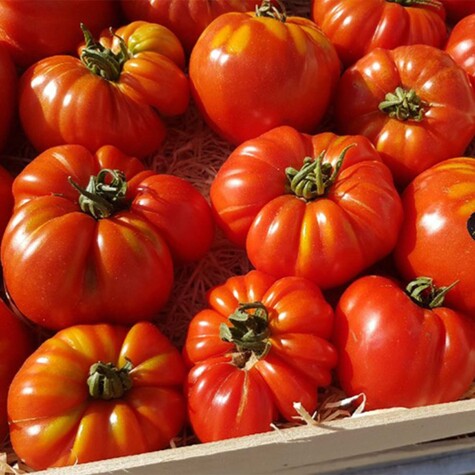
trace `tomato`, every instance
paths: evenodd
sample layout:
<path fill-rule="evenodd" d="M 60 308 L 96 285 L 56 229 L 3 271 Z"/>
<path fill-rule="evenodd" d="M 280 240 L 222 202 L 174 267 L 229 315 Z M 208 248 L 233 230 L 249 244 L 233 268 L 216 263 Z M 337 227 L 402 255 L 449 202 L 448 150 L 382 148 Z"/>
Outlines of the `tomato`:
<path fill-rule="evenodd" d="M 28 139 L 39 152 L 53 146 L 68 143 L 84 145 L 93 151 L 104 145 L 113 145 L 130 155 L 144 157 L 156 151 L 163 141 L 166 131 L 162 116 L 180 115 L 187 109 L 189 98 L 189 83 L 182 69 L 184 62 L 184 52 L 176 36 L 165 27 L 145 22 L 135 22 L 118 29 L 112 38 L 110 31 L 97 42 L 85 31 L 86 45 L 81 51 L 81 58 L 59 55 L 46 58 L 32 65 L 20 78 L 19 106 L 21 123 Z"/>
<path fill-rule="evenodd" d="M 440 0 L 443 4 L 446 10 L 448 18 L 452 23 L 455 23 L 464 17 L 475 13 L 475 0 Z"/>
<path fill-rule="evenodd" d="M 470 78 L 473 87 L 475 88 L 475 13 L 464 18 L 457 23 L 451 31 L 445 49 L 460 66 L 466 71 Z"/>
<path fill-rule="evenodd" d="M 402 218 L 401 202 L 389 171 L 368 139 L 362 136 L 338 136 L 329 132 L 312 136 L 303 134 L 288 126 L 281 126 L 244 143 L 233 151 L 218 172 L 210 188 L 211 201 L 217 222 L 231 241 L 238 245 L 245 245 L 249 259 L 256 268 L 276 276 L 297 275 L 310 279 L 324 289 L 341 285 L 389 253 L 394 247 Z"/>
<path fill-rule="evenodd" d="M 451 307 L 467 313 L 475 319 L 475 281 L 472 273 L 475 268 L 475 158 L 461 157 L 444 161 L 427 170 L 417 177 L 406 189 L 402 197 L 404 210 L 404 218 L 399 238 L 394 253 L 396 265 L 403 276 L 408 280 L 420 275 L 430 275 L 438 286 L 447 286 L 456 281 L 456 285 L 446 297 L 447 304 Z"/>
<path fill-rule="evenodd" d="M 413 44 L 427 44 L 436 47 L 443 47 L 447 36 L 447 28 L 445 22 L 445 12 L 441 3 L 436 0 L 410 0 L 406 2 L 386 0 L 312 0 L 311 9 L 311 17 L 321 28 L 334 45 L 344 66 L 347 67 L 372 50 L 378 47 L 389 49 L 393 49 L 398 46 Z"/>
<path fill-rule="evenodd" d="M 168 28 L 175 33 L 180 40 L 185 50 L 190 53 L 198 38 L 202 32 L 211 21 L 222 14 L 232 11 L 238 11 L 242 12 L 254 10 L 261 2 L 260 0 L 170 0 L 159 2 L 152 0 L 121 0 L 121 6 L 125 16 L 129 21 L 138 20 L 143 20 L 160 24 Z"/>
<path fill-rule="evenodd" d="M 475 135 L 475 94 L 465 73 L 445 51 L 426 45 L 399 46 L 395 50 L 377 49 L 366 55 L 345 71 L 341 78 L 335 103 L 335 114 L 338 130 L 346 134 L 362 134 L 370 139 L 392 172 L 396 182 L 400 187 L 404 187 L 421 172 L 438 162 L 462 154 Z"/>
<path fill-rule="evenodd" d="M 73 53 L 83 36 L 79 27 L 81 22 L 86 24 L 95 35 L 101 30 L 116 25 L 118 20 L 116 7 L 112 1 L 108 0 L 38 0 L 0 0 L 0 42 L 6 45 L 16 64 L 22 67 L 26 67 L 43 58 L 62 53 Z"/>
<path fill-rule="evenodd" d="M 210 208 L 204 197 L 187 181 L 174 176 L 153 174 L 138 159 L 127 156 L 112 146 L 101 147 L 94 155 L 80 145 L 66 145 L 49 149 L 34 159 L 16 178 L 13 185 L 15 209 L 4 235 L 1 254 L 6 288 L 18 309 L 28 318 L 45 327 L 57 329 L 75 324 L 104 322 L 130 324 L 142 319 L 152 319 L 167 300 L 173 283 L 173 257 L 186 262 L 202 257 L 210 247 L 213 235 L 213 223 Z"/>
<path fill-rule="evenodd" d="M 2 106 L 0 109 L 0 152 L 4 149 L 9 133 L 12 129 L 13 122 L 16 112 L 17 106 L 17 102 L 16 98 L 17 94 L 17 85 L 18 79 L 15 67 L 7 50 L 0 44 L 0 102 Z"/>
<path fill-rule="evenodd" d="M 231 143 L 238 144 L 280 125 L 290 125 L 304 132 L 312 132 L 321 122 L 329 106 L 340 71 L 340 64 L 334 47 L 313 22 L 301 17 L 287 17 L 272 7 L 269 1 L 264 0 L 262 6 L 257 13 L 249 12 L 244 13 L 234 12 L 221 15 L 208 26 L 198 40 L 190 56 L 189 71 L 192 94 L 199 109 L 210 127 Z"/>
<path fill-rule="evenodd" d="M 17 455 L 31 468 L 39 470 L 57 466 L 63 466 L 158 450 L 169 446 L 170 441 L 182 428 L 185 418 L 185 404 L 182 387 L 185 376 L 185 368 L 180 353 L 154 325 L 148 322 L 139 322 L 131 328 L 104 324 L 72 326 L 57 333 L 46 341 L 27 359 L 14 378 L 8 394 L 8 412 L 12 445 Z"/>
<path fill-rule="evenodd" d="M 317 402 L 317 388 L 329 385 L 332 379 L 331 370 L 336 366 L 336 352 L 328 340 L 332 330 L 333 310 L 323 297 L 319 288 L 309 281 L 298 277 L 275 278 L 254 270 L 244 275 L 231 277 L 224 283 L 213 288 L 208 295 L 209 307 L 197 313 L 190 322 L 184 348 L 185 358 L 192 366 L 188 376 L 187 388 L 189 420 L 197 437 L 204 442 L 252 434 L 271 430 L 270 424 L 281 417 L 291 422 L 296 414 L 292 403 L 300 402 L 310 413 L 315 410 Z"/>
<path fill-rule="evenodd" d="M 34 339 L 32 330 L 23 322 L 18 319 L 8 307 L 3 300 L 0 300 L 0 440 L 4 441 L 8 433 L 7 412 L 7 395 L 10 384 L 15 374 L 26 359 L 34 349 Z"/>
<path fill-rule="evenodd" d="M 430 278 L 423 278 L 416 284 L 411 283 L 408 289 L 413 295 L 419 295 L 420 300 L 413 300 L 395 280 L 375 275 L 358 278 L 344 292 L 336 308 L 335 317 L 334 342 L 338 350 L 339 360 L 337 370 L 338 379 L 342 389 L 349 395 L 366 394 L 366 410 L 394 407 L 414 407 L 458 400 L 467 391 L 475 376 L 475 322 L 463 314 L 442 305 L 445 289 L 435 289 Z"/>

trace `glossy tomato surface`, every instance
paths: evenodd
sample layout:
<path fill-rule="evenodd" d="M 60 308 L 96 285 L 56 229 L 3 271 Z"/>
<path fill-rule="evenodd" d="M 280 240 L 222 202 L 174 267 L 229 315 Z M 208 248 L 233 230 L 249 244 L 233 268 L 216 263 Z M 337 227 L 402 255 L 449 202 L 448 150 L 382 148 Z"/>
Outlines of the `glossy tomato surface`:
<path fill-rule="evenodd" d="M 436 285 L 445 286 L 458 282 L 446 297 L 445 302 L 451 307 L 467 313 L 475 319 L 475 282 L 472 271 L 475 267 L 475 158 L 461 157 L 447 160 L 427 170 L 416 178 L 405 190 L 403 196 L 404 218 L 399 239 L 395 251 L 395 261 L 400 271 L 407 280 L 420 275 L 432 276 Z"/>
<path fill-rule="evenodd" d="M 345 67 L 349 66 L 372 50 L 379 47 L 393 50 L 397 46 L 413 44 L 426 44 L 436 47 L 443 47 L 447 36 L 447 27 L 445 23 L 445 11 L 441 2 L 435 1 L 415 0 L 411 2 L 399 2 L 384 0 L 313 0 L 311 10 L 312 19 L 318 24 L 337 49 L 338 54 Z"/>
<path fill-rule="evenodd" d="M 337 371 L 338 382 L 348 395 L 365 394 L 367 410 L 395 407 L 414 407 L 458 400 L 467 391 L 475 376 L 475 325 L 472 319 L 444 305 L 430 309 L 421 307 L 410 298 L 397 281 L 384 277 L 372 275 L 355 280 L 344 292 L 336 308 L 335 319 L 334 342 L 338 350 L 339 360 Z"/>
<path fill-rule="evenodd" d="M 80 144 L 94 151 L 105 145 L 114 145 L 126 153 L 142 158 L 157 150 L 165 138 L 166 128 L 162 117 L 182 114 L 188 108 L 189 94 L 188 80 L 182 69 L 184 65 L 184 55 L 182 47 L 174 34 L 163 26 L 143 22 L 134 22 L 116 30 L 112 38 L 110 31 L 97 41 L 92 38 L 81 51 L 81 59 L 71 55 L 58 55 L 46 58 L 32 65 L 21 77 L 19 99 L 20 117 L 23 128 L 28 139 L 39 152 L 60 144 Z M 107 58 L 98 60 L 97 55 Z"/>
<path fill-rule="evenodd" d="M 232 143 L 238 144 L 280 125 L 290 125 L 304 132 L 311 132 L 320 124 L 329 106 L 340 71 L 340 65 L 335 49 L 329 40 L 312 21 L 299 17 L 268 16 L 251 12 L 243 13 L 234 12 L 221 15 L 208 26 L 198 40 L 191 54 L 189 69 L 193 97 L 208 124 L 220 135 Z"/>
<path fill-rule="evenodd" d="M 246 248 L 250 260 L 256 268 L 276 276 L 297 275 L 310 279 L 323 288 L 335 287 L 344 283 L 389 253 L 394 247 L 402 218 L 402 207 L 390 173 L 369 140 L 362 136 L 339 136 L 329 132 L 310 136 L 283 125 L 243 144 L 232 152 L 217 174 L 210 191 L 212 205 L 218 223 L 231 241 Z M 317 173 L 322 181 L 320 191 L 315 184 Z M 296 177 L 297 171 L 306 168 Z M 340 169 L 337 161 L 342 158 Z"/>
<path fill-rule="evenodd" d="M 49 149 L 34 159 L 16 178 L 13 187 L 15 210 L 4 236 L 2 251 L 5 284 L 15 304 L 26 317 L 46 327 L 57 329 L 77 323 L 95 323 L 101 321 L 130 324 L 140 319 L 152 319 L 167 300 L 173 281 L 173 256 L 184 261 L 201 258 L 211 244 L 213 233 L 211 211 L 203 196 L 186 181 L 177 177 L 159 176 L 146 169 L 138 159 L 128 156 L 111 146 L 102 147 L 94 155 L 80 145 L 66 145 Z M 86 187 L 92 195 L 93 200 L 82 192 Z"/>
<path fill-rule="evenodd" d="M 59 332 L 42 344 L 26 361 L 13 380 L 8 397 L 8 410 L 12 445 L 17 455 L 29 466 L 37 470 L 58 466 L 63 466 L 153 451 L 168 447 L 171 439 L 178 434 L 185 421 L 185 404 L 182 388 L 185 372 L 181 355 L 153 324 L 141 322 L 129 328 L 104 324 L 72 326 Z"/>
<path fill-rule="evenodd" d="M 99 33 L 102 29 L 117 26 L 118 18 L 118 11 L 114 1 L 106 0 L 0 0 L 0 43 L 5 44 L 17 65 L 24 68 L 43 58 L 64 53 L 73 53 L 83 37 L 80 27 L 81 21 L 95 34 Z"/>
<path fill-rule="evenodd" d="M 309 281 L 298 277 L 275 278 L 258 271 L 251 271 L 245 275 L 232 277 L 224 283 L 213 288 L 208 295 L 208 307 L 197 314 L 190 322 L 184 348 L 185 357 L 191 367 L 188 377 L 187 388 L 189 420 L 197 437 L 205 442 L 269 431 L 272 423 L 280 418 L 291 421 L 296 414 L 293 403 L 300 402 L 310 414 L 316 409 L 318 388 L 329 385 L 332 379 L 331 372 L 336 364 L 336 353 L 329 341 L 333 323 L 333 310 L 323 297 L 319 288 Z"/>
<path fill-rule="evenodd" d="M 465 72 L 445 51 L 426 45 L 400 46 L 394 50 L 376 49 L 366 55 L 345 71 L 340 81 L 335 104 L 335 115 L 339 131 L 346 134 L 362 134 L 370 139 L 391 171 L 397 184 L 402 188 L 421 172 L 440 161 L 463 154 L 475 135 L 475 93 Z"/>

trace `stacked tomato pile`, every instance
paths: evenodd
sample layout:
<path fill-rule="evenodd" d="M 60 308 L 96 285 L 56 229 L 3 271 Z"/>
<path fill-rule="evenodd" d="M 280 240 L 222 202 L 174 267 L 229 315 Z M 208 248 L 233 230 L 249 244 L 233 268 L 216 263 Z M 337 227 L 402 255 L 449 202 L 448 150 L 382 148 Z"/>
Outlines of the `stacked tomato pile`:
<path fill-rule="evenodd" d="M 306 14 L 290 15 L 294 2 L 277 0 L 143 0 L 110 2 L 106 0 L 30 1 L 0 0 L 0 140 L 3 151 L 19 133 L 36 152 L 16 171 L 0 169 L 1 260 L 5 293 L 0 310 L 0 428 L 21 460 L 35 470 L 163 449 L 187 427 L 201 443 L 268 431 L 273 423 L 296 420 L 295 402 L 312 414 L 318 407 L 320 390 L 334 384 L 350 396 L 365 393 L 368 409 L 427 405 L 461 399 L 475 380 L 475 159 L 470 156 L 475 133 L 475 0 L 318 0 L 303 2 Z M 219 231 L 233 247 L 244 250 L 253 270 L 232 277 L 207 290 L 207 306 L 189 317 L 183 346 L 174 344 L 162 331 L 158 315 L 172 296 L 176 267 L 204 259 Z M 179 117 L 195 107 L 208 128 L 233 147 L 204 194 L 183 177 L 154 171 L 146 161 L 166 143 L 170 117 Z"/>

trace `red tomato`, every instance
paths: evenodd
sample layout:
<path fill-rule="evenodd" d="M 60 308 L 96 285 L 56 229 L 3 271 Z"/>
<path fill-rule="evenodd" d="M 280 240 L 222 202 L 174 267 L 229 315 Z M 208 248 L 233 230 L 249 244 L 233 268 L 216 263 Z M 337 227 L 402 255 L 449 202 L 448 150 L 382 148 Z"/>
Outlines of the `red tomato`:
<path fill-rule="evenodd" d="M 322 288 L 334 287 L 344 283 L 389 253 L 394 247 L 402 218 L 402 207 L 390 173 L 369 141 L 363 136 L 338 136 L 332 133 L 324 133 L 313 136 L 302 134 L 287 126 L 282 126 L 244 143 L 231 154 L 217 174 L 210 188 L 211 203 L 219 225 L 234 243 L 246 246 L 249 259 L 256 268 L 276 276 L 297 275 L 310 279 Z"/>
<path fill-rule="evenodd" d="M 156 151 L 165 139 L 165 127 L 162 117 L 183 114 L 187 108 L 189 99 L 189 82 L 181 68 L 184 64 L 184 52 L 176 36 L 165 27 L 145 22 L 134 22 L 117 30 L 111 40 L 111 32 L 96 42 L 86 33 L 87 42 L 81 53 L 81 58 L 60 55 L 46 58 L 31 66 L 22 76 L 20 82 L 20 118 L 27 137 L 37 150 L 42 151 L 50 147 L 66 143 L 85 145 L 93 152 L 103 145 L 113 145 L 130 155 L 143 157 Z"/>
<path fill-rule="evenodd" d="M 212 20 L 225 13 L 232 11 L 238 11 L 242 12 L 254 10 L 256 6 L 260 4 L 262 0 L 169 0 L 165 1 L 145 0 L 121 0 L 121 7 L 128 21 L 143 20 L 160 24 L 168 28 L 175 33 L 188 53 L 191 51 L 201 33 Z"/>
<path fill-rule="evenodd" d="M 304 132 L 311 132 L 319 125 L 329 106 L 340 71 L 340 64 L 334 47 L 314 23 L 307 19 L 298 17 L 287 17 L 273 10 L 268 2 L 264 2 L 269 8 L 262 7 L 258 13 L 229 13 L 221 15 L 208 26 L 198 40 L 190 57 L 189 72 L 193 96 L 206 121 L 216 132 L 229 141 L 236 144 L 255 137 L 277 126 L 290 125 Z"/>
<path fill-rule="evenodd" d="M 112 146 L 103 147 L 93 154 L 77 144 L 51 148 L 34 159 L 16 178 L 13 186 L 15 209 L 2 241 L 2 261 L 6 288 L 19 310 L 28 318 L 48 328 L 57 329 L 79 323 L 108 322 L 130 324 L 142 319 L 152 319 L 168 299 L 173 280 L 172 255 L 181 260 L 199 259 L 208 249 L 213 238 L 213 223 L 210 209 L 204 197 L 187 181 L 173 176 L 156 175 L 146 169 L 139 160 L 125 155 Z"/>
<path fill-rule="evenodd" d="M 103 324 L 74 326 L 63 330 L 44 342 L 26 361 L 13 380 L 8 396 L 8 412 L 12 445 L 17 455 L 29 466 L 37 470 L 148 452 L 168 447 L 171 439 L 181 430 L 185 419 L 185 402 L 182 392 L 185 370 L 180 353 L 152 323 L 140 322 L 130 328 Z"/>
<path fill-rule="evenodd" d="M 440 0 L 443 4 L 447 13 L 448 19 L 454 23 L 458 21 L 464 17 L 475 13 L 475 0 Z"/>
<path fill-rule="evenodd" d="M 441 3 L 436 0 L 415 0 L 407 2 L 382 0 L 312 0 L 311 11 L 311 17 L 321 28 L 334 45 L 343 64 L 347 67 L 372 50 L 379 47 L 393 50 L 397 46 L 413 44 L 427 44 L 436 47 L 443 47 L 447 36 L 447 28 L 445 22 L 445 12 Z"/>
<path fill-rule="evenodd" d="M 18 79 L 15 67 L 7 50 L 0 44 L 0 105 L 0 152 L 4 149 L 8 136 L 11 131 L 14 118 L 16 113 L 17 105 L 17 85 Z"/>
<path fill-rule="evenodd" d="M 363 277 L 355 281 L 345 290 L 336 308 L 334 338 L 339 357 L 337 375 L 342 388 L 349 395 L 366 394 L 366 410 L 394 407 L 414 407 L 458 400 L 467 390 L 475 377 L 475 325 L 473 320 L 439 303 L 431 308 L 429 304 L 442 289 L 436 290 L 426 277 L 420 285 L 422 303 L 415 302 L 394 279 L 373 275 Z M 411 292 L 417 293 L 415 285 Z"/>
<path fill-rule="evenodd" d="M 8 48 L 16 64 L 22 67 L 26 67 L 43 58 L 57 54 L 74 52 L 82 38 L 82 34 L 79 26 L 82 21 L 95 35 L 104 28 L 115 26 L 117 22 L 117 10 L 113 1 L 105 0 L 0 0 L 0 43 L 4 43 Z"/>
<path fill-rule="evenodd" d="M 296 277 L 277 279 L 256 270 L 245 275 L 233 277 L 212 289 L 208 296 L 209 307 L 198 313 L 190 323 L 184 349 L 186 359 L 193 365 L 188 377 L 188 413 L 194 432 L 201 441 L 205 442 L 269 431 L 271 423 L 282 417 L 291 422 L 297 414 L 292 404 L 299 402 L 311 413 L 315 410 L 317 402 L 317 388 L 331 384 L 331 370 L 336 366 L 336 354 L 328 339 L 331 333 L 333 321 L 333 311 L 316 285 L 305 279 Z"/>
<path fill-rule="evenodd" d="M 335 104 L 335 114 L 340 132 L 348 134 L 362 134 L 370 139 L 392 172 L 397 184 L 404 187 L 417 175 L 437 162 L 462 154 L 475 135 L 475 94 L 466 74 L 445 51 L 426 45 L 400 46 L 394 50 L 376 49 L 359 60 L 342 75 Z"/>
<path fill-rule="evenodd" d="M 473 273 L 475 268 L 475 158 L 461 157 L 444 161 L 422 173 L 407 187 L 402 196 L 404 212 L 404 218 L 399 238 L 395 250 L 395 262 L 402 275 L 408 280 L 420 275 L 432 276 L 436 285 L 445 286 L 458 282 L 446 297 L 447 304 L 451 307 L 467 313 L 475 319 L 475 281 Z"/>
<path fill-rule="evenodd" d="M 475 88 L 475 13 L 464 18 L 457 23 L 452 30 L 448 39 L 445 49 L 460 66 L 466 71 L 470 78 L 473 87 Z"/>
<path fill-rule="evenodd" d="M 34 340 L 32 331 L 14 315 L 4 302 L 0 299 L 0 440 L 4 441 L 8 433 L 7 416 L 7 395 L 10 384 L 15 374 L 34 348 Z"/>

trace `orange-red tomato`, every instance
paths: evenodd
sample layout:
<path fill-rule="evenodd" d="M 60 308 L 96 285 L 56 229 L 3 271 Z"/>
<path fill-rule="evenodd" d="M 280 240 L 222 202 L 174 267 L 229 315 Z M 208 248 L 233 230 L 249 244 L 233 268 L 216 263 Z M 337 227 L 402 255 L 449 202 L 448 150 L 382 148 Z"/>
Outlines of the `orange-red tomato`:
<path fill-rule="evenodd" d="M 12 382 L 8 396 L 8 411 L 11 442 L 16 453 L 27 465 L 37 470 L 147 452 L 169 447 L 171 439 L 177 435 L 185 422 L 185 402 L 182 390 L 185 374 L 185 369 L 180 353 L 154 325 L 148 322 L 140 322 L 129 328 L 104 324 L 72 326 L 57 333 L 46 341 L 25 361 Z"/>

